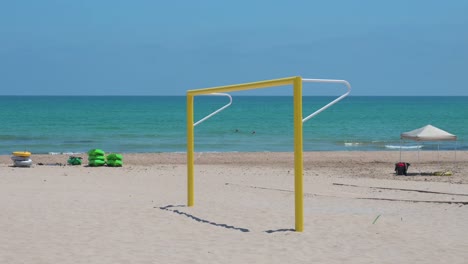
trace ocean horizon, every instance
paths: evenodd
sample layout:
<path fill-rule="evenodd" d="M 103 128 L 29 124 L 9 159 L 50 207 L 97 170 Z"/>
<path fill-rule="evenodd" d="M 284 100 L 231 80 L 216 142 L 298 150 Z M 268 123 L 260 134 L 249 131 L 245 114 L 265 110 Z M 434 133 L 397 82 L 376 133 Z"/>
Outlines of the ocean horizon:
<path fill-rule="evenodd" d="M 186 96 L 57 96 L 28 96 L 0 96 L 0 154 L 5 155 L 15 151 L 30 151 L 36 154 L 69 154 L 86 153 L 89 149 L 100 148 L 107 152 L 133 153 L 186 152 Z M 465 122 L 468 118 L 468 96 L 350 96 L 303 124 L 304 151 L 396 151 L 401 148 L 407 150 L 468 150 L 468 127 Z M 282 152 L 293 151 L 293 96 L 233 96 L 233 105 L 199 125 L 195 129 L 195 152 Z M 424 126 L 428 123 L 457 136 L 457 142 L 424 142 L 400 141 L 400 134 Z M 226 98 L 216 96 L 196 96 L 195 101 L 195 120 L 199 120 L 228 102 Z M 306 116 L 333 100 L 335 96 L 303 96 L 303 116 Z"/>

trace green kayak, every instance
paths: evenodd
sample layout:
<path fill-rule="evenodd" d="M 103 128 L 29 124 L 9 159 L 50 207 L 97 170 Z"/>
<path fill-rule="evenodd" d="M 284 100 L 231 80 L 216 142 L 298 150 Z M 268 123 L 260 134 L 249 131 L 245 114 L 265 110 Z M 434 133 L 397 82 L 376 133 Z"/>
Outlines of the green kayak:
<path fill-rule="evenodd" d="M 122 160 L 108 160 L 107 162 L 107 166 L 112 167 L 121 167 L 123 164 Z"/>
<path fill-rule="evenodd" d="M 107 156 L 107 160 L 118 160 L 122 161 L 123 160 L 123 156 L 120 154 L 112 153 L 108 155 Z"/>
<path fill-rule="evenodd" d="M 92 149 L 88 151 L 88 155 L 92 156 L 101 155 L 105 155 L 105 152 L 103 150 L 99 149 Z"/>
<path fill-rule="evenodd" d="M 89 166 L 95 167 L 97 166 L 101 166 L 105 165 L 105 161 L 103 160 L 91 160 L 88 162 Z"/>

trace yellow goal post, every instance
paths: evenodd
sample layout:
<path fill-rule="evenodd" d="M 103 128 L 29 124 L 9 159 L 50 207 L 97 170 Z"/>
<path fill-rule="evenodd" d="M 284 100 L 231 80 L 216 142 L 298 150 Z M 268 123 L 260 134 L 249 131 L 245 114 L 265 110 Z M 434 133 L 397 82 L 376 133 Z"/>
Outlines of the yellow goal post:
<path fill-rule="evenodd" d="M 303 232 L 303 136 L 303 123 L 344 98 L 351 92 L 351 85 L 346 80 L 320 79 L 304 79 L 298 76 L 291 77 L 269 80 L 239 84 L 192 90 L 186 91 L 187 109 L 187 205 L 190 207 L 194 205 L 194 127 L 214 115 L 231 105 L 232 101 L 231 95 L 224 94 L 228 92 L 241 91 L 291 85 L 293 86 L 294 136 L 294 172 L 295 212 L 295 231 L 299 232 Z M 347 92 L 303 119 L 302 114 L 302 86 L 303 82 L 324 83 L 333 83 L 344 84 L 347 88 Z M 198 121 L 194 123 L 194 97 L 199 95 L 224 95 L 229 97 L 230 102 L 224 106 Z"/>

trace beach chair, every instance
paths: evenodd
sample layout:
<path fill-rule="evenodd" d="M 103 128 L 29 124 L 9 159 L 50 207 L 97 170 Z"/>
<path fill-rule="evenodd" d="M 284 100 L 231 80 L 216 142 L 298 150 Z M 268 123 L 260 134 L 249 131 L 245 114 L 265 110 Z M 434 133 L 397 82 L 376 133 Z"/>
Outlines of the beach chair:
<path fill-rule="evenodd" d="M 405 175 L 406 177 L 408 168 L 411 165 L 409 164 L 411 163 L 399 162 L 395 164 L 395 169 L 396 175 Z"/>

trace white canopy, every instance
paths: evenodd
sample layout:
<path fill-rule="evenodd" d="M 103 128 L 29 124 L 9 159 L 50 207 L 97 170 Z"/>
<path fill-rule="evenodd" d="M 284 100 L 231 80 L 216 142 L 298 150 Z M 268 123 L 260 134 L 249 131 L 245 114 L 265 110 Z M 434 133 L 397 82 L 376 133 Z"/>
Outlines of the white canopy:
<path fill-rule="evenodd" d="M 410 139 L 416 141 L 454 141 L 457 139 L 456 135 L 451 134 L 445 131 L 431 125 L 426 125 L 426 126 L 407 132 L 402 133 L 400 136 L 401 139 Z"/>

